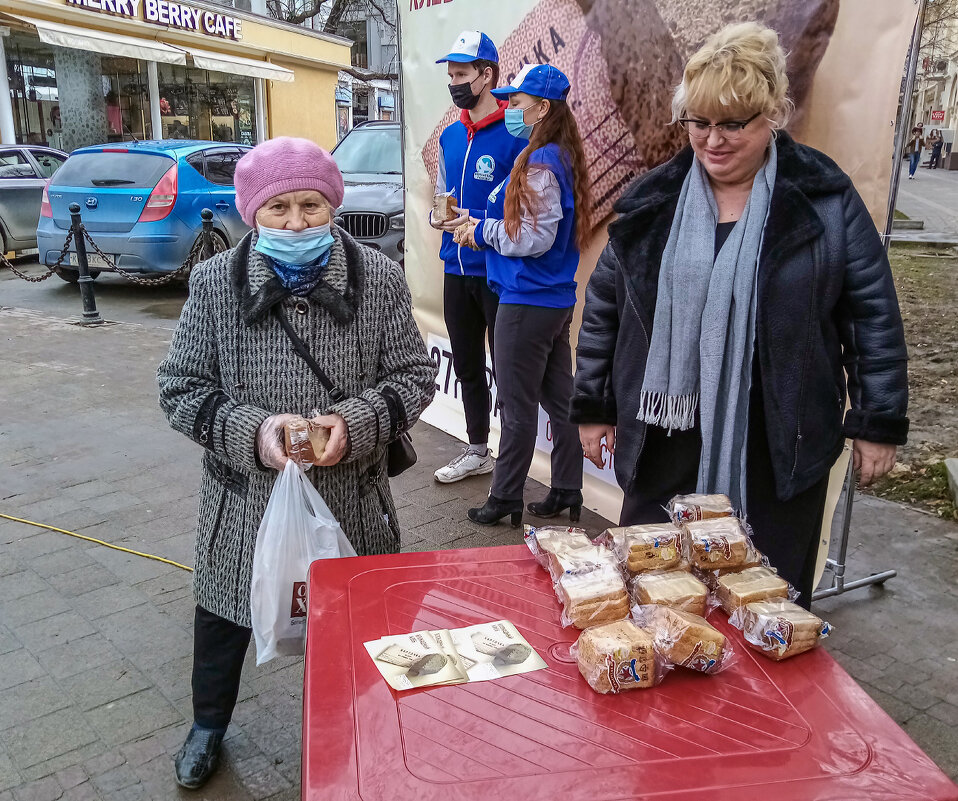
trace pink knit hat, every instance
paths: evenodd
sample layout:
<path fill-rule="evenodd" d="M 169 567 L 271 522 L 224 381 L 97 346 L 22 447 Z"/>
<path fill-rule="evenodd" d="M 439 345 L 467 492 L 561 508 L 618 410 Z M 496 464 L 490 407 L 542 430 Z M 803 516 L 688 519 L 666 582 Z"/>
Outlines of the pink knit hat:
<path fill-rule="evenodd" d="M 341 172 L 329 153 L 309 140 L 290 137 L 278 137 L 259 144 L 240 159 L 235 170 L 236 203 L 243 221 L 251 227 L 256 227 L 255 213 L 271 198 L 284 193 L 302 190 L 317 190 L 331 203 L 334 210 L 343 203 L 344 186 Z"/>

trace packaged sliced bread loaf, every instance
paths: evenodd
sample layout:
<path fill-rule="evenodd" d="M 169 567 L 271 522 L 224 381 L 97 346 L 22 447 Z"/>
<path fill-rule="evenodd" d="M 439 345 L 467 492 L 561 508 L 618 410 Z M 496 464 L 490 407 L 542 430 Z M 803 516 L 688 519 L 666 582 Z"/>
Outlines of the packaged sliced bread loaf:
<path fill-rule="evenodd" d="M 549 555 L 592 546 L 592 542 L 584 530 L 580 528 L 553 526 L 534 527 L 527 525 L 524 528 L 524 541 L 539 564 L 548 570 L 550 565 Z"/>
<path fill-rule="evenodd" d="M 606 565 L 587 572 L 561 574 L 555 585 L 556 593 L 563 606 L 561 621 L 563 626 L 572 626 L 582 629 L 608 622 L 625 619 L 629 616 L 631 603 L 625 583 L 617 567 L 613 565 Z"/>
<path fill-rule="evenodd" d="M 741 607 L 730 616 L 730 623 L 742 630 L 747 644 L 768 658 L 778 661 L 803 653 L 816 647 L 832 630 L 831 626 L 810 612 L 787 600 L 776 599 L 768 601 L 753 602 Z"/>
<path fill-rule="evenodd" d="M 647 524 L 607 529 L 596 541 L 604 543 L 614 551 L 622 568 L 632 575 L 649 570 L 676 568 L 682 559 L 681 542 L 681 530 L 670 523 L 664 524 Z"/>
<path fill-rule="evenodd" d="M 568 548 L 561 548 L 547 554 L 549 572 L 554 582 L 559 580 L 560 576 L 567 573 L 588 573 L 601 568 L 618 568 L 618 561 L 613 551 L 602 545 L 589 545 L 584 547 Z"/>
<path fill-rule="evenodd" d="M 673 522 L 677 526 L 690 522 L 734 516 L 734 511 L 729 496 L 718 494 L 691 494 L 689 495 L 678 495 L 672 498 L 669 503 L 669 512 Z"/>
<path fill-rule="evenodd" d="M 763 566 L 747 568 L 738 572 L 728 572 L 716 578 L 714 591 L 716 598 L 727 614 L 731 615 L 736 609 L 753 602 L 769 600 L 776 598 L 789 599 L 790 593 L 789 584 L 771 569 Z"/>
<path fill-rule="evenodd" d="M 635 603 L 641 605 L 654 604 L 672 607 L 704 617 L 707 611 L 708 591 L 706 586 L 692 574 L 681 570 L 642 572 L 632 580 L 632 594 Z"/>
<path fill-rule="evenodd" d="M 307 469 L 318 463 L 324 453 L 330 437 L 329 429 L 315 424 L 304 418 L 298 418 L 291 421 L 284 426 L 285 451 L 288 457 L 300 465 L 303 469 Z"/>
<path fill-rule="evenodd" d="M 702 617 L 691 613 L 661 605 L 634 606 L 632 614 L 634 620 L 644 629 L 652 634 L 657 650 L 672 664 L 710 674 L 721 672 L 732 664 L 733 651 L 725 636 Z"/>
<path fill-rule="evenodd" d="M 688 523 L 683 525 L 683 548 L 686 557 L 694 567 L 704 570 L 731 569 L 740 569 L 760 558 L 749 537 L 741 521 L 733 517 L 729 517 Z"/>
<path fill-rule="evenodd" d="M 571 650 L 577 659 L 579 671 L 593 690 L 604 694 L 651 687 L 659 683 L 664 675 L 666 664 L 656 652 L 652 635 L 638 626 L 632 620 L 623 620 L 585 629 Z"/>

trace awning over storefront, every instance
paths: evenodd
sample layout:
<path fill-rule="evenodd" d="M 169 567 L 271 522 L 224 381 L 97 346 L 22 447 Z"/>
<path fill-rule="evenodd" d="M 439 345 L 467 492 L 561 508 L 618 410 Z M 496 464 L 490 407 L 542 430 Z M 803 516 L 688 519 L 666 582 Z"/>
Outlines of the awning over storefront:
<path fill-rule="evenodd" d="M 271 63 L 244 58 L 236 56 L 196 49 L 191 47 L 183 47 L 183 51 L 189 53 L 195 66 L 200 69 L 233 74 L 249 77 L 288 82 L 294 82 L 294 71 Z"/>
<path fill-rule="evenodd" d="M 41 41 L 51 45 L 143 60 L 182 65 L 186 65 L 186 55 L 182 50 L 151 39 L 141 39 L 92 29 L 76 27 L 17 15 L 8 14 L 13 18 L 35 27 Z"/>

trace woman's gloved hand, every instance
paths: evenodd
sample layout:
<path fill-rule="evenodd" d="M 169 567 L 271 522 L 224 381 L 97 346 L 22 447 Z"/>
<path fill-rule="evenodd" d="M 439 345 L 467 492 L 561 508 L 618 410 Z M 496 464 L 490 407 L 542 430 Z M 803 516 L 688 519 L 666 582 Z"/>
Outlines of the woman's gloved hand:
<path fill-rule="evenodd" d="M 265 467 L 277 470 L 283 470 L 288 460 L 285 450 L 284 435 L 284 426 L 288 423 L 299 418 L 299 415 L 285 414 L 276 414 L 265 419 L 257 431 L 255 441 L 258 459 Z"/>
<path fill-rule="evenodd" d="M 319 467 L 331 467 L 339 463 L 348 453 L 349 441 L 349 435 L 347 423 L 341 415 L 333 413 L 326 415 L 317 415 L 310 418 L 310 422 L 328 429 L 330 437 L 322 457 L 315 464 Z"/>

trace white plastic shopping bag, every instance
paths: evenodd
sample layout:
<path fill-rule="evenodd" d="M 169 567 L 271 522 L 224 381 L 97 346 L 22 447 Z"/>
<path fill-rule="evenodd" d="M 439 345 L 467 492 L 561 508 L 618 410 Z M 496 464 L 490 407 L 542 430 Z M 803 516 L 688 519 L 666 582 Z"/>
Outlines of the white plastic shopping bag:
<path fill-rule="evenodd" d="M 262 664 L 279 655 L 291 656 L 304 654 L 307 613 L 307 575 L 309 566 L 314 560 L 357 555 L 339 524 L 320 495 L 295 462 L 289 460 L 274 484 L 257 537 L 254 555 L 251 595 L 252 626 L 257 650 L 257 665 Z"/>

